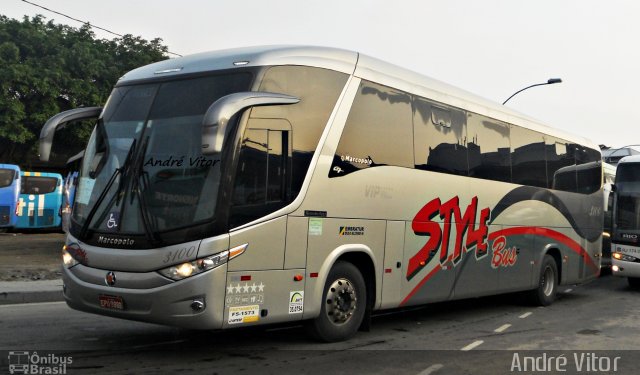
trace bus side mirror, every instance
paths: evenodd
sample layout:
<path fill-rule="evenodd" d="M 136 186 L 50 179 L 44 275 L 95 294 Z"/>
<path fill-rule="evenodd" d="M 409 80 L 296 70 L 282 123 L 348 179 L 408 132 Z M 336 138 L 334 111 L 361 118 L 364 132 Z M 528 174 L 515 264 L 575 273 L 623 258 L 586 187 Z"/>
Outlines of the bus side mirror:
<path fill-rule="evenodd" d="M 102 111 L 102 107 L 87 107 L 85 108 L 78 108 L 62 112 L 50 118 L 43 127 L 40 134 L 39 145 L 39 152 L 40 160 L 47 163 L 49 160 L 55 131 L 64 127 L 68 122 L 95 118 L 97 119 Z"/>
<path fill-rule="evenodd" d="M 202 139 L 202 151 L 204 155 L 209 155 L 221 152 L 229 120 L 236 114 L 244 109 L 255 106 L 278 105 L 285 105 L 298 103 L 300 99 L 289 95 L 266 92 L 238 92 L 223 97 L 215 101 L 207 110 L 203 118 Z"/>

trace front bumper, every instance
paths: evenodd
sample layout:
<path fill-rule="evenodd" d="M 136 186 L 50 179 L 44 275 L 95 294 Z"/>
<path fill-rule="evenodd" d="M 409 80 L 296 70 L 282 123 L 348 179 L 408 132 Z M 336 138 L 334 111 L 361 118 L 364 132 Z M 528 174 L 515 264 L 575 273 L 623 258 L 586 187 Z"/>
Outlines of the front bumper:
<path fill-rule="evenodd" d="M 224 304 L 226 288 L 227 265 L 225 264 L 206 272 L 176 282 L 165 279 L 154 272 L 138 273 L 116 271 L 116 280 L 123 280 L 122 287 L 106 285 L 104 279 L 98 280 L 90 275 L 102 274 L 106 276 L 109 271 L 90 268 L 79 264 L 69 269 L 65 267 L 63 272 L 64 298 L 70 307 L 77 310 L 120 318 L 194 329 L 221 329 L 223 324 Z M 100 296 L 110 296 L 123 299 L 124 310 L 109 309 L 101 307 Z M 204 308 L 198 310 L 192 307 L 194 301 L 204 302 Z"/>
<path fill-rule="evenodd" d="M 640 277 L 640 263 L 617 260 L 614 257 L 612 260 L 612 275 L 622 277 Z"/>

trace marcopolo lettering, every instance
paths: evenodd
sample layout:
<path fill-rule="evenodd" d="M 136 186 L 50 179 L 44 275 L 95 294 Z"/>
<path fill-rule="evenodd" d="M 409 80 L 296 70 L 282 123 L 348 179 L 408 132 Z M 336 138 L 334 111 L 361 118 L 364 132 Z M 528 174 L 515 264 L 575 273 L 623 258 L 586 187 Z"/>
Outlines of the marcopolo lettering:
<path fill-rule="evenodd" d="M 348 162 L 356 164 L 362 164 L 367 165 L 369 166 L 373 164 L 373 163 L 372 159 L 368 157 L 366 158 L 360 158 L 354 157 L 347 155 L 341 156 L 341 158 L 342 162 Z"/>
<path fill-rule="evenodd" d="M 135 244 L 135 240 L 128 238 L 117 238 L 113 237 L 99 236 L 98 239 L 98 243 L 106 245 L 127 246 L 132 246 Z"/>

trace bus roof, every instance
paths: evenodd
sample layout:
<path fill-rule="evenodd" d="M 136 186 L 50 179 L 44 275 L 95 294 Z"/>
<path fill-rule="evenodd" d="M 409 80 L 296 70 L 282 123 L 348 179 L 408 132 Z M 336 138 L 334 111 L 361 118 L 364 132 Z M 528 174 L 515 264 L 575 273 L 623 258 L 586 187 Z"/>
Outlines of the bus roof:
<path fill-rule="evenodd" d="M 9 169 L 13 170 L 18 171 L 20 170 L 19 166 L 10 164 L 1 164 L 0 162 L 0 169 Z"/>
<path fill-rule="evenodd" d="M 541 122 L 500 104 L 437 80 L 360 53 L 336 48 L 305 46 L 262 46 L 232 49 L 208 52 L 162 61 L 138 68 L 127 73 L 118 81 L 118 85 L 130 84 L 135 81 L 242 67 L 278 65 L 297 65 L 312 66 L 339 71 L 422 96 L 459 108 L 491 117 L 498 120 L 524 127 L 568 141 L 585 145 L 596 150 L 600 149 L 595 143 L 583 137 L 569 134 L 541 123 Z"/>
<path fill-rule="evenodd" d="M 618 165 L 625 163 L 640 163 L 640 155 L 634 155 L 630 156 L 627 156 L 621 159 L 618 163 Z"/>

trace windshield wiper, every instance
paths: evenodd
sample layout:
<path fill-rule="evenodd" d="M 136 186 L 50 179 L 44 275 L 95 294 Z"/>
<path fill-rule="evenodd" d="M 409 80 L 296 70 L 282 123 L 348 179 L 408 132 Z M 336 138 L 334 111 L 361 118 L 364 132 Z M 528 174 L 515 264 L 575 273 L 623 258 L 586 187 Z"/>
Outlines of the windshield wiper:
<path fill-rule="evenodd" d="M 140 179 L 142 179 L 144 175 L 143 170 L 143 164 L 147 149 L 149 139 L 148 135 L 144 140 L 137 158 L 132 167 L 131 186 L 130 195 L 131 193 L 130 204 L 132 204 L 135 196 L 138 198 L 143 227 L 148 240 L 155 246 L 164 244 L 162 240 L 158 235 L 156 231 L 152 229 L 151 221 L 150 221 L 147 210 L 147 204 L 143 194 L 140 188 Z M 153 225 L 154 229 L 158 226 L 157 225 Z"/>
<path fill-rule="evenodd" d="M 80 238 L 84 239 L 88 229 L 99 207 L 102 203 L 114 182 L 117 176 L 121 175 L 121 176 L 115 196 L 117 198 L 121 190 L 124 185 L 123 181 L 125 178 L 127 173 L 123 173 L 123 171 L 128 171 L 128 166 L 132 157 L 135 152 L 136 144 L 136 139 L 134 139 L 130 147 L 124 162 L 124 167 L 116 168 L 110 178 L 102 192 L 89 212 L 83 225 L 80 231 Z"/>

